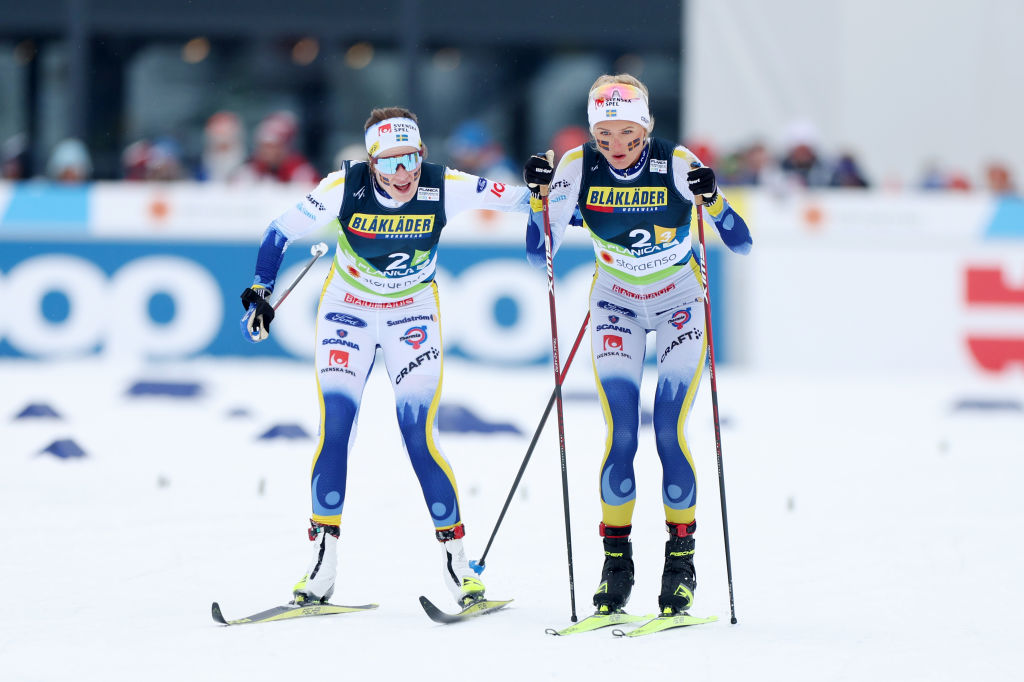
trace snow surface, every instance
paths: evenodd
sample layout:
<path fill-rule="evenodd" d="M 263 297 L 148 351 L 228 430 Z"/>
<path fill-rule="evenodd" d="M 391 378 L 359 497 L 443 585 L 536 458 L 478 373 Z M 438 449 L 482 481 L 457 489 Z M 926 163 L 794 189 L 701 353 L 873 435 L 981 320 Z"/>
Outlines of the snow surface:
<path fill-rule="evenodd" d="M 389 385 L 379 367 L 367 387 L 351 464 L 340 548 L 339 603 L 379 602 L 375 612 L 226 628 L 210 620 L 210 602 L 217 600 L 232 619 L 287 601 L 311 554 L 306 534 L 312 440 L 257 440 L 270 426 L 294 423 L 315 434 L 318 414 L 312 367 L 287 361 L 200 360 L 185 364 L 132 366 L 98 360 L 64 362 L 5 361 L 0 368 L 0 680 L 281 680 L 285 679 L 484 680 L 682 679 L 687 680 L 1018 680 L 1024 525 L 1019 493 L 1024 469 L 1024 413 L 1018 410 L 954 410 L 962 398 L 1024 402 L 1022 382 L 832 375 L 754 374 L 731 368 L 718 372 L 738 626 L 730 625 L 708 379 L 702 386 L 689 431 L 700 474 L 697 615 L 717 614 L 720 622 L 639 639 L 615 639 L 608 630 L 555 639 L 544 628 L 568 625 L 570 610 L 557 436 L 552 417 L 490 553 L 484 575 L 490 597 L 516 599 L 508 611 L 450 627 L 431 623 L 416 602 L 421 593 L 454 611 L 440 577 L 441 557 L 419 489 L 400 443 Z M 551 368 L 496 370 L 447 361 L 444 403 L 469 407 L 485 419 L 515 423 L 524 435 L 441 434 L 459 483 L 470 554 L 479 558 L 550 393 Z M 605 434 L 586 361 L 570 371 L 565 411 L 578 614 L 587 615 L 600 568 L 598 469 Z M 631 611 L 655 611 L 665 535 L 652 431 L 644 426 L 637 461 L 638 499 L 633 523 L 637 576 Z M 205 389 L 198 400 L 127 396 L 136 379 L 199 380 Z M 87 457 L 63 460 L 39 452 L 63 437 L 75 440 Z M 64 419 L 12 419 L 33 401 L 49 403 Z M 642 390 L 649 411 L 655 383 L 648 377 Z"/>

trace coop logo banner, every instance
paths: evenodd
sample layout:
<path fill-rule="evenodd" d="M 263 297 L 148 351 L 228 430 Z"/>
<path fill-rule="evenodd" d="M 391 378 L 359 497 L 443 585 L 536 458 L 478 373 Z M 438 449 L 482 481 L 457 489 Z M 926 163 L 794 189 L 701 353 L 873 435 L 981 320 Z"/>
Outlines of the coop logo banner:
<path fill-rule="evenodd" d="M 439 343 L 440 334 L 434 325 L 444 315 L 444 351 L 454 358 L 512 367 L 550 361 L 550 321 L 544 301 L 545 283 L 522 258 L 519 246 L 481 248 L 480 244 L 448 244 L 437 276 L 441 314 L 411 307 L 412 299 L 377 303 L 354 296 L 332 303 L 320 297 L 332 263 L 318 261 L 292 292 L 274 322 L 269 339 L 257 344 L 248 343 L 238 328 L 243 311 L 237 296 L 252 280 L 255 245 L 201 242 L 0 240 L 0 300 L 5 304 L 0 319 L 0 356 L 49 359 L 109 355 L 130 359 L 184 359 L 213 356 L 298 358 L 312 361 L 314 352 L 354 351 L 353 331 L 370 326 L 368 314 L 388 310 L 377 323 L 421 352 Z M 559 291 L 576 300 L 584 300 L 593 280 L 593 252 L 589 245 L 565 245 L 560 252 Z M 279 282 L 292 281 L 306 264 L 302 249 L 289 249 L 279 274 Z M 636 312 L 604 301 L 605 316 L 634 317 Z M 609 333 L 624 336 L 617 328 Z"/>

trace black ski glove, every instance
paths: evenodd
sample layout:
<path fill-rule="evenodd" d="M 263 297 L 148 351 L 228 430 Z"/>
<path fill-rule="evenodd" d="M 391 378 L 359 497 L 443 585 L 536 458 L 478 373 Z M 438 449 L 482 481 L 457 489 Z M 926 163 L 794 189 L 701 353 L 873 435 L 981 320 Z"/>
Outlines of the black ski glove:
<path fill-rule="evenodd" d="M 241 295 L 241 301 L 243 306 L 247 311 L 242 320 L 243 328 L 251 342 L 257 342 L 266 339 L 269 334 L 269 327 L 276 313 L 267 300 L 271 293 L 271 289 L 260 285 L 255 285 L 246 289 Z"/>
<path fill-rule="evenodd" d="M 534 196 L 539 196 L 541 193 L 541 186 L 546 186 L 550 184 L 553 176 L 553 158 L 554 154 L 552 150 L 548 150 L 545 154 L 536 154 L 530 157 L 524 165 L 523 177 Z"/>
<path fill-rule="evenodd" d="M 703 203 L 708 206 L 716 201 L 718 193 L 714 171 L 710 167 L 702 166 L 691 169 L 687 174 L 687 180 L 689 188 L 694 196 L 699 194 L 703 196 Z"/>

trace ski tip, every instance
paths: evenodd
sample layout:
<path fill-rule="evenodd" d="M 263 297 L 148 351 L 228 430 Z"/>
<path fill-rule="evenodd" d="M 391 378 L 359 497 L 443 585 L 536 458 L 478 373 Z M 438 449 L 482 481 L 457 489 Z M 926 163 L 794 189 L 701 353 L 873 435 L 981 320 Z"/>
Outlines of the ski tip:
<path fill-rule="evenodd" d="M 220 606 L 217 602 L 213 602 L 211 608 L 211 614 L 214 621 L 221 624 L 226 625 L 228 624 L 225 618 L 223 617 Z"/>
<path fill-rule="evenodd" d="M 469 563 L 470 568 L 478 575 L 482 574 L 483 570 L 485 569 L 485 565 L 483 563 L 479 563 L 475 560 L 470 560 Z"/>

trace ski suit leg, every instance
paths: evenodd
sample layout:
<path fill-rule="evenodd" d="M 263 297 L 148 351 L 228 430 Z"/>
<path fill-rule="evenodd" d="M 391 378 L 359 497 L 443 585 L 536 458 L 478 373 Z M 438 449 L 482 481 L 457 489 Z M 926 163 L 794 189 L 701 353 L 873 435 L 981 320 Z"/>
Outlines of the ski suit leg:
<path fill-rule="evenodd" d="M 319 439 L 311 468 L 312 521 L 328 525 L 339 525 L 345 497 L 348 453 L 355 436 L 358 413 L 363 391 L 374 361 L 377 344 L 373 319 L 364 311 L 343 302 L 344 290 L 337 294 L 331 286 L 333 271 L 326 281 L 318 309 L 315 355 L 320 406 Z"/>
<path fill-rule="evenodd" d="M 704 310 L 702 301 L 690 301 L 658 314 L 655 328 L 658 353 L 658 378 L 653 417 L 656 443 L 663 470 L 663 501 L 667 521 L 676 524 L 689 524 L 694 521 L 696 500 L 696 478 L 692 455 L 687 444 L 686 433 L 687 420 L 699 386 L 707 349 L 704 331 Z"/>
<path fill-rule="evenodd" d="M 439 308 L 436 284 L 416 294 L 414 303 L 382 315 L 380 343 L 395 393 L 397 417 L 406 451 L 421 486 L 425 502 L 436 530 L 451 529 L 461 522 L 458 494 L 454 474 L 440 447 L 436 419 L 441 394 L 443 358 Z"/>
<path fill-rule="evenodd" d="M 633 464 L 638 445 L 639 413 L 639 391 L 646 345 L 646 330 L 628 304 L 613 298 L 596 281 L 590 300 L 591 349 L 598 394 L 606 425 L 606 441 L 600 476 L 602 520 L 606 526 L 630 526 L 636 496 L 635 479 Z"/>

